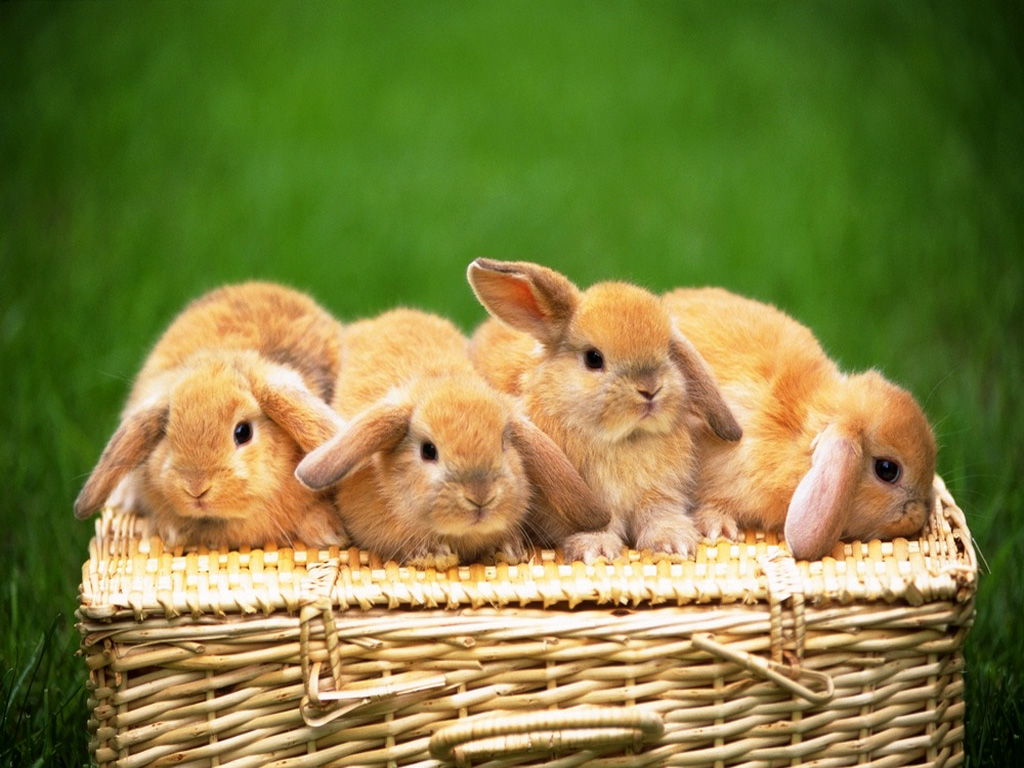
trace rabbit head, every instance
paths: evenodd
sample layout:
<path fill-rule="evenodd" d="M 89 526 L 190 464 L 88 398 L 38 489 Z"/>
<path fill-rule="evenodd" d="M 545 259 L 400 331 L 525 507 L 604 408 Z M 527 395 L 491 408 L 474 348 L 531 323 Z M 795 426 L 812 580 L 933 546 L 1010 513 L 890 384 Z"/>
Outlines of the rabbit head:
<path fill-rule="evenodd" d="M 339 434 L 301 460 L 295 475 L 309 488 L 320 489 L 339 483 L 339 507 L 356 542 L 386 555 L 408 560 L 420 549 L 419 542 L 429 540 L 428 547 L 442 545 L 464 561 L 502 549 L 510 555 L 525 538 L 532 488 L 543 494 L 578 524 L 596 528 L 605 523 L 585 486 L 554 444 L 514 410 L 513 403 L 476 378 L 463 375 L 432 377 L 400 388 L 356 416 Z"/>
<path fill-rule="evenodd" d="M 934 503 L 933 488 L 936 454 L 935 438 L 924 414 L 912 395 L 874 371 L 846 377 L 830 423 L 818 434 L 812 445 L 811 468 L 799 483 L 788 508 L 784 534 L 795 557 L 813 560 L 826 554 L 838 539 L 889 538 L 912 535 L 922 528 Z"/>
<path fill-rule="evenodd" d="M 529 334 L 543 346 L 542 362 L 527 373 L 532 383 L 522 391 L 527 400 L 543 401 L 542 411 L 560 414 L 566 428 L 603 443 L 616 443 L 641 434 L 668 434 L 680 429 L 688 409 L 696 410 L 722 439 L 737 440 L 741 431 L 718 391 L 712 374 L 691 344 L 676 329 L 658 297 L 643 289 L 626 283 L 603 282 L 582 291 L 557 272 L 536 264 L 478 259 L 469 266 L 468 278 L 478 298 L 493 316 L 519 331 Z"/>
<path fill-rule="evenodd" d="M 328 544 L 338 531 L 314 509 L 305 520 L 307 510 L 319 499 L 294 481 L 293 469 L 304 452 L 328 439 L 337 430 L 339 419 L 325 402 L 313 394 L 294 370 L 268 363 L 254 352 L 222 353 L 198 353 L 188 364 L 166 375 L 154 394 L 130 410 L 108 444 L 75 504 L 76 517 L 84 518 L 100 507 L 120 483 L 130 478 L 157 530 L 171 544 L 185 541 L 216 546 L 260 545 L 269 541 L 300 536 L 306 544 Z"/>

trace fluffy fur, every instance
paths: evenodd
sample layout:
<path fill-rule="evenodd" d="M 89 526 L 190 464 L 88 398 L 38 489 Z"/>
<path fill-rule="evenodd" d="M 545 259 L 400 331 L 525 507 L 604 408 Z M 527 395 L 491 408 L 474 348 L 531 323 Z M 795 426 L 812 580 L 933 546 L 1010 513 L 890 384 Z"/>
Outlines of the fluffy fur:
<path fill-rule="evenodd" d="M 600 532 L 553 530 L 550 535 L 570 559 L 615 558 L 626 544 L 642 549 L 686 555 L 695 549 L 699 536 L 690 514 L 694 459 L 693 422 L 707 423 L 720 440 L 738 441 L 740 429 L 720 395 L 710 372 L 690 343 L 676 331 L 660 299 L 638 286 L 616 282 L 599 283 L 582 292 L 562 275 L 537 264 L 476 259 L 468 268 L 468 279 L 480 301 L 494 317 L 479 328 L 472 339 L 472 355 L 477 368 L 493 386 L 521 398 L 528 416 L 560 446 L 594 492 L 611 508 L 611 523 Z"/>
<path fill-rule="evenodd" d="M 920 530 L 932 506 L 936 448 L 931 428 L 914 397 L 875 371 L 845 376 L 825 354 L 810 330 L 775 308 L 719 289 L 679 289 L 663 297 L 679 329 L 693 342 L 712 369 L 726 399 L 744 430 L 743 441 L 730 445 L 704 435 L 699 442 L 701 459 L 698 522 L 706 535 L 735 537 L 740 525 L 784 531 L 791 550 L 798 557 L 812 559 L 826 555 L 840 539 L 909 536 Z M 881 479 L 875 469 L 878 461 L 896 462 L 900 474 L 893 483 Z"/>
<path fill-rule="evenodd" d="M 349 423 L 327 444 L 310 453 L 299 465 L 296 476 L 312 489 L 337 485 L 337 504 L 354 542 L 385 557 L 416 566 L 443 568 L 497 556 L 514 563 L 527 557 L 529 528 L 541 525 L 530 510 L 544 497 L 556 515 L 584 528 L 599 528 L 609 520 L 558 448 L 515 409 L 514 401 L 488 386 L 469 363 L 466 337 L 447 320 L 418 310 L 399 309 L 348 326 L 344 336 L 344 357 L 333 405 Z"/>
<path fill-rule="evenodd" d="M 324 546 L 346 542 L 328 495 L 309 492 L 292 475 L 303 453 L 332 436 L 340 421 L 329 405 L 340 360 L 340 324 L 308 296 L 279 285 L 255 282 L 222 287 L 192 302 L 170 325 L 149 355 L 133 386 L 117 429 L 75 503 L 76 516 L 86 518 L 119 490 L 119 502 L 148 516 L 156 533 L 169 545 L 260 546 L 270 542 Z M 250 430 L 246 440 L 236 441 L 236 429 L 243 424 Z"/>

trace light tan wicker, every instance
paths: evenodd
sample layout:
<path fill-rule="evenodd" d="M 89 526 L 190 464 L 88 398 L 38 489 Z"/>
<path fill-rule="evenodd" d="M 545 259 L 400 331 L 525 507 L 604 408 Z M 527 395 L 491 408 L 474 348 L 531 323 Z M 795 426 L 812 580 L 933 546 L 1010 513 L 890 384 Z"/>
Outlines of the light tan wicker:
<path fill-rule="evenodd" d="M 938 502 L 920 540 L 842 544 L 820 562 L 795 562 L 772 535 L 748 534 L 745 542 L 703 546 L 695 559 L 643 557 L 634 552 L 612 564 L 563 563 L 549 550 L 527 565 L 476 565 L 438 572 L 400 568 L 360 551 L 168 552 L 156 538 L 140 538 L 135 516 L 104 511 L 83 570 L 79 615 L 90 687 L 92 751 L 99 766 L 394 766 L 487 765 L 615 766 L 950 766 L 962 764 L 963 717 L 962 646 L 972 619 L 977 563 L 963 515 L 937 478 Z"/>

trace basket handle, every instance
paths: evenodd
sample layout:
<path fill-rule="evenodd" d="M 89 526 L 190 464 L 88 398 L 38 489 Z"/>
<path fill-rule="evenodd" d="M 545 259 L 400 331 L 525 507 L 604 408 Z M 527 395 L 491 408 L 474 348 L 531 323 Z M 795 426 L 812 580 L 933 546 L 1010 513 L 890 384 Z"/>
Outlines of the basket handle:
<path fill-rule="evenodd" d="M 715 641 L 709 633 L 694 633 L 691 638 L 694 646 L 704 651 L 734 663 L 755 674 L 771 681 L 783 688 L 815 705 L 825 704 L 832 700 L 835 694 L 834 682 L 830 676 L 817 671 L 800 668 L 794 672 L 790 667 L 763 658 L 739 649 L 731 648 Z M 799 682 L 797 678 L 805 678 L 824 685 L 824 690 L 816 691 Z"/>
<path fill-rule="evenodd" d="M 533 752 L 605 747 L 640 743 L 658 738 L 664 731 L 663 718 L 656 712 L 634 708 L 604 707 L 588 707 L 565 710 L 549 710 L 512 714 L 496 714 L 457 722 L 439 729 L 430 737 L 429 750 L 434 759 L 463 763 L 468 760 L 487 759 Z"/>
<path fill-rule="evenodd" d="M 414 671 L 371 681 L 361 681 L 349 684 L 344 689 L 323 691 L 319 689 L 320 671 L 323 663 L 318 661 L 311 664 L 311 673 L 306 682 L 306 690 L 301 705 L 301 711 L 304 722 L 313 727 L 324 725 L 352 711 L 373 703 L 397 698 L 401 696 L 443 689 L 451 685 L 445 676 Z"/>

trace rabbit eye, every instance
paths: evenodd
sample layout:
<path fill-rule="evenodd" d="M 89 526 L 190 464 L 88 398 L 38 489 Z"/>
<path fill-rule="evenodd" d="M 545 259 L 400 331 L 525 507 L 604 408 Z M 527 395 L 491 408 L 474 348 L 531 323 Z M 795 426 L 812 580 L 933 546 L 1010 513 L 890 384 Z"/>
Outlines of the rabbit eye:
<path fill-rule="evenodd" d="M 235 444 L 238 446 L 248 443 L 252 439 L 253 433 L 251 422 L 242 421 L 235 426 L 233 435 Z"/>
<path fill-rule="evenodd" d="M 602 353 L 596 349 L 592 348 L 584 351 L 584 361 L 587 368 L 591 370 L 600 370 L 604 368 L 604 359 Z"/>
<path fill-rule="evenodd" d="M 431 442 L 428 441 L 421 444 L 420 452 L 422 460 L 432 462 L 438 460 L 438 452 L 436 446 Z"/>
<path fill-rule="evenodd" d="M 896 482 L 900 476 L 901 472 L 899 464 L 894 461 L 886 459 L 876 459 L 874 463 L 874 470 L 877 477 L 884 482 L 891 484 Z"/>

